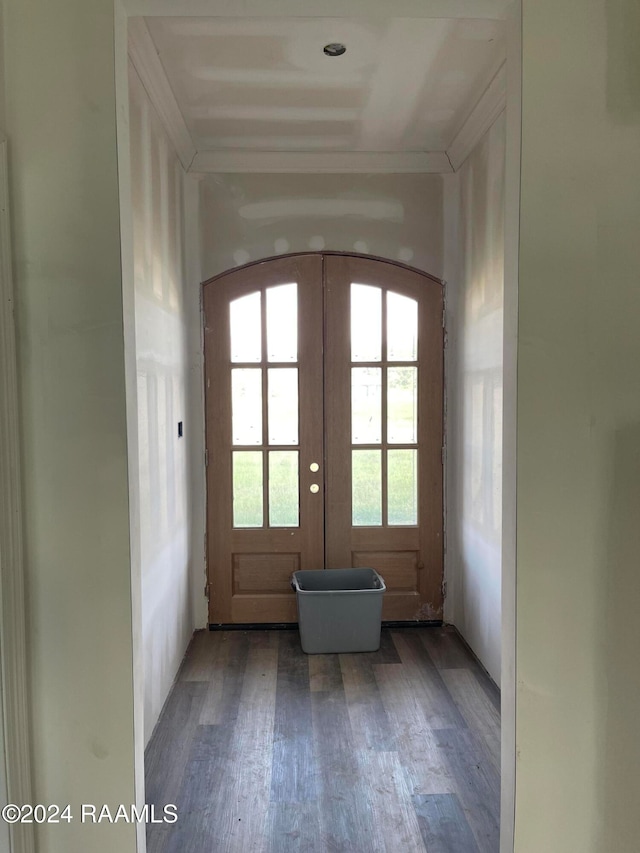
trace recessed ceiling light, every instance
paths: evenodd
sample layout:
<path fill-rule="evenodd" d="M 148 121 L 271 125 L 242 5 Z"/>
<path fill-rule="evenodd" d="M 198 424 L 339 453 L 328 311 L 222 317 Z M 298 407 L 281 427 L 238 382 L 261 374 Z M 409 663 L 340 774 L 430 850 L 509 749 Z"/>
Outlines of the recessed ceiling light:
<path fill-rule="evenodd" d="M 323 49 L 324 54 L 331 57 L 342 56 L 346 51 L 346 46 L 341 43 L 328 43 Z"/>

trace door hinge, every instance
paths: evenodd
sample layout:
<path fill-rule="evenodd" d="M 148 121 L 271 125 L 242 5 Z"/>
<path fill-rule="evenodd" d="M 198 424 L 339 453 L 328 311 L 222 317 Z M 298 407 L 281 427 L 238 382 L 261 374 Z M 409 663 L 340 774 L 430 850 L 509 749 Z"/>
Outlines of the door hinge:
<path fill-rule="evenodd" d="M 447 581 L 443 579 L 442 586 L 442 593 L 443 599 L 446 599 L 447 595 Z"/>
<path fill-rule="evenodd" d="M 205 449 L 204 456 L 205 463 L 205 467 L 208 467 L 209 461 L 209 453 L 208 449 Z"/>
<path fill-rule="evenodd" d="M 446 445 L 443 445 L 441 449 L 441 462 L 444 467 L 446 456 Z"/>
<path fill-rule="evenodd" d="M 204 589 L 204 593 L 205 597 L 209 602 L 210 598 L 210 583 L 206 583 Z"/>

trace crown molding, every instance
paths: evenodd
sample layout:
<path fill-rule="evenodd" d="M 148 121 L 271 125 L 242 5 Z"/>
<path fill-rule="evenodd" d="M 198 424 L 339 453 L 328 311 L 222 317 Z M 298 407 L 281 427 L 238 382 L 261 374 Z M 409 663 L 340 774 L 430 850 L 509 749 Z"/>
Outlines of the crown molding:
<path fill-rule="evenodd" d="M 293 151 L 289 152 L 233 150 L 198 151 L 189 170 L 196 173 L 440 173 L 453 171 L 446 152 L 395 152 L 355 151 L 327 152 Z"/>
<path fill-rule="evenodd" d="M 196 149 L 167 78 L 153 41 L 143 18 L 129 18 L 128 29 L 128 53 L 153 106 L 157 112 L 185 171 L 189 170 L 196 153 Z"/>
<path fill-rule="evenodd" d="M 32 802 L 27 668 L 26 623 L 22 521 L 22 505 L 19 427 L 18 411 L 19 403 L 14 316 L 14 302 L 8 200 L 7 140 L 0 137 L 0 605 L 2 617 L 0 623 L 0 668 L 2 680 L 2 709 L 5 738 L 6 771 L 8 802 L 19 804 Z M 9 827 L 11 850 L 17 853 L 33 853 L 35 846 L 33 824 L 16 823 Z"/>
<path fill-rule="evenodd" d="M 483 136 L 506 107 L 506 63 L 503 63 L 473 108 L 462 126 L 455 136 L 446 152 L 454 171 L 457 171 Z"/>
<path fill-rule="evenodd" d="M 231 0 L 134 0 L 123 0 L 126 12 L 129 16 L 140 15 L 150 16 L 269 17 L 316 17 L 320 14 L 325 17 L 337 18 L 358 17 L 388 17 L 390 4 L 387 0 L 324 0 L 320 12 L 317 0 L 272 0 L 268 3 L 263 0 L 245 0 L 238 2 Z M 502 19 L 507 17 L 513 0 L 394 0 L 393 13 L 396 17 L 421 18 L 473 18 Z"/>

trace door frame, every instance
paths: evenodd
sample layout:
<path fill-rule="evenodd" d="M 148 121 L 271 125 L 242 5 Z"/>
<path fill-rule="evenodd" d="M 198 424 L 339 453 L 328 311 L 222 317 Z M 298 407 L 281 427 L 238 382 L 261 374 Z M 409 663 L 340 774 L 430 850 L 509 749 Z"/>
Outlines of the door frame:
<path fill-rule="evenodd" d="M 392 268 L 399 268 L 418 275 L 442 288 L 443 294 L 442 324 L 443 336 L 442 353 L 443 357 L 442 386 L 442 443 L 443 447 L 440 516 L 440 528 L 442 535 L 441 546 L 441 579 L 445 580 L 445 569 L 444 548 L 446 499 L 445 501 L 446 460 L 444 452 L 445 434 L 446 378 L 444 371 L 444 331 L 445 319 L 444 310 L 445 303 L 444 294 L 445 282 L 434 275 L 404 263 L 373 255 L 351 252 L 323 250 L 294 252 L 262 258 L 224 271 L 202 282 L 200 290 L 200 303 L 202 307 L 202 317 L 203 329 L 206 329 L 206 319 L 204 311 L 205 297 L 205 288 L 233 274 L 264 265 L 268 265 L 275 261 L 313 256 L 321 258 L 330 257 L 350 258 L 376 262 Z M 208 475 L 206 475 L 207 485 L 205 492 L 205 544 L 206 590 L 208 617 L 208 627 L 225 628 L 236 628 L 242 626 L 229 623 L 210 622 L 212 585 L 211 585 L 209 552 L 213 542 L 209 511 L 211 500 L 208 488 Z M 203 360 L 205 395 L 207 390 L 206 355 Z M 207 425 L 206 420 L 207 403 L 205 398 L 205 420 L 204 427 L 206 448 Z M 273 623 L 259 623 L 260 627 L 268 627 Z M 208 466 L 208 449 L 205 449 L 205 459 Z"/>

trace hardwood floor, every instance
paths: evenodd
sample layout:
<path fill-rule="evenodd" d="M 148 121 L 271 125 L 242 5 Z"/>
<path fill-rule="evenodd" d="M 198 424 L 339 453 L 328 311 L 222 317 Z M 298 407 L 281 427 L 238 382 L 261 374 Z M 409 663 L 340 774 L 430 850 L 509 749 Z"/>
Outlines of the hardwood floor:
<path fill-rule="evenodd" d="M 195 636 L 146 753 L 146 801 L 160 811 L 167 802 L 177 804 L 177 823 L 148 825 L 148 853 L 414 853 L 497 853 L 499 846 L 499 693 L 451 628 L 383 629 L 381 648 L 377 653 L 306 656 L 301 650 L 297 631 L 201 632 Z"/>

